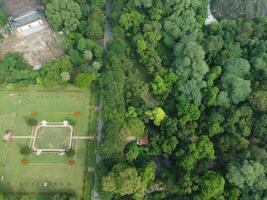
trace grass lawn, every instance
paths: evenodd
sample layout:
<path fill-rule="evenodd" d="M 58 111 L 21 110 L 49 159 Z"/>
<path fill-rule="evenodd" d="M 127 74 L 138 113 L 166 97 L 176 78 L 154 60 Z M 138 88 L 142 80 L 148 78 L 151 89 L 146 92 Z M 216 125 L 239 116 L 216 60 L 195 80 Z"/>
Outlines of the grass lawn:
<path fill-rule="evenodd" d="M 75 192 L 81 199 L 93 186 L 89 184 L 90 188 L 87 188 L 88 182 L 92 182 L 94 173 L 88 175 L 87 168 L 95 166 L 95 142 L 86 140 L 75 140 L 73 144 L 75 148 L 76 153 L 74 157 L 60 156 L 56 153 L 44 153 L 39 156 L 32 154 L 28 156 L 24 156 L 20 154 L 20 149 L 29 145 L 31 139 L 23 138 L 18 138 L 9 143 L 0 140 L 0 192 L 31 193 L 42 193 Z M 49 122 L 59 122 L 65 120 L 75 121 L 74 136 L 87 136 L 96 134 L 97 114 L 96 106 L 98 106 L 98 97 L 96 93 L 93 89 L 90 91 L 86 89 L 68 88 L 59 90 L 53 89 L 50 90 L 38 88 L 27 88 L 19 89 L 5 88 L 0 90 L 0 135 L 2 138 L 7 130 L 13 130 L 16 136 L 31 136 L 32 127 L 26 124 L 25 119 L 29 117 L 33 117 L 40 121 L 45 120 Z M 68 143 L 64 140 L 69 140 L 69 130 L 64 129 L 58 130 L 45 128 L 38 133 L 36 143 L 39 148 L 53 146 L 57 147 Z M 30 162 L 26 165 L 21 164 L 21 159 L 26 159 Z M 75 165 L 68 165 L 70 159 L 75 159 Z M 55 137 L 54 133 L 61 133 Z M 45 181 L 47 184 L 46 188 L 44 185 Z"/>
<path fill-rule="evenodd" d="M 40 127 L 37 129 L 36 136 L 34 147 L 37 149 L 68 149 L 69 147 L 70 142 L 71 138 L 71 129 L 68 127 Z"/>

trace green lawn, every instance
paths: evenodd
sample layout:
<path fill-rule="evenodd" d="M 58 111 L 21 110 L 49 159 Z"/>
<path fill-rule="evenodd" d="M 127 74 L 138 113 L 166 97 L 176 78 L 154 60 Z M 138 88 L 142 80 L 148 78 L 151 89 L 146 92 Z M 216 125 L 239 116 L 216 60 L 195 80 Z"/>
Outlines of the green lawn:
<path fill-rule="evenodd" d="M 39 127 L 37 130 L 34 146 L 37 149 L 68 149 L 69 147 L 70 142 L 71 138 L 71 129 L 68 127 Z"/>
<path fill-rule="evenodd" d="M 32 154 L 28 156 L 21 155 L 19 151 L 23 147 L 29 145 L 30 139 L 15 139 L 10 143 L 6 143 L 0 140 L 0 178 L 4 179 L 0 182 L 0 191 L 5 192 L 13 191 L 20 193 L 43 193 L 68 192 L 72 191 L 81 197 L 92 190 L 93 185 L 87 183 L 93 181 L 93 174 L 87 174 L 87 166 L 91 167 L 95 165 L 95 141 L 80 140 L 74 141 L 76 155 L 72 158 L 65 156 L 59 156 L 58 154 L 44 153 L 40 156 Z M 92 91 L 73 88 L 69 88 L 62 90 L 46 90 L 38 88 L 14 89 L 4 89 L 0 90 L 0 134 L 4 135 L 6 130 L 13 130 L 16 136 L 27 136 L 31 135 L 32 128 L 25 123 L 25 118 L 34 116 L 38 121 L 45 120 L 51 122 L 57 122 L 70 119 L 75 122 L 75 128 L 74 135 L 83 136 L 96 134 L 97 113 L 99 112 L 94 107 L 98 105 L 98 97 L 96 93 Z M 29 165 L 21 165 L 21 159 L 28 159 Z M 75 159 L 76 165 L 68 165 L 69 159 Z M 44 181 L 48 183 L 47 187 L 43 186 Z M 49 146 L 50 140 L 46 140 Z"/>

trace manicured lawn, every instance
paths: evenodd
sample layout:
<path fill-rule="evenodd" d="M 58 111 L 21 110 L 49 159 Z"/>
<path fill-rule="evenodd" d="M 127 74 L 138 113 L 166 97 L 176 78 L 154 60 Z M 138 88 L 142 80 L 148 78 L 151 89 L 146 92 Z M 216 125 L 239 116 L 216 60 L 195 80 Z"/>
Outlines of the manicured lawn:
<path fill-rule="evenodd" d="M 75 140 L 73 145 L 76 153 L 74 157 L 60 156 L 56 153 L 44 153 L 39 156 L 32 154 L 28 156 L 24 156 L 19 153 L 22 147 L 29 146 L 30 139 L 24 138 L 18 138 L 9 143 L 0 140 L 0 191 L 5 192 L 13 191 L 20 193 L 45 193 L 68 192 L 72 191 L 81 197 L 85 194 L 85 190 L 90 190 L 93 188 L 86 188 L 84 184 L 85 179 L 93 180 L 93 174 L 86 174 L 88 166 L 94 167 L 95 163 L 95 142 L 86 140 Z M 68 119 L 75 122 L 74 136 L 81 136 L 96 135 L 97 112 L 95 108 L 98 104 L 98 98 L 96 94 L 89 90 L 72 88 L 57 90 L 46 90 L 38 88 L 29 88 L 19 89 L 5 88 L 0 90 L 0 136 L 3 136 L 8 129 L 14 131 L 15 136 L 31 136 L 32 127 L 26 124 L 25 119 L 28 117 L 33 117 L 40 121 L 45 120 L 51 122 L 58 122 Z M 62 139 L 62 146 L 64 143 L 66 130 L 61 129 L 62 133 L 60 137 L 53 138 L 54 130 L 42 130 L 40 139 L 38 145 L 44 146 L 48 145 L 58 145 Z M 23 158 L 30 162 L 26 165 L 20 164 Z M 69 160 L 75 160 L 75 165 L 69 165 Z M 47 184 L 46 188 L 44 185 L 45 181 Z"/>
<path fill-rule="evenodd" d="M 36 134 L 35 144 L 34 145 L 36 149 L 68 149 L 71 138 L 70 139 L 71 133 L 71 129 L 67 127 L 39 127 Z"/>

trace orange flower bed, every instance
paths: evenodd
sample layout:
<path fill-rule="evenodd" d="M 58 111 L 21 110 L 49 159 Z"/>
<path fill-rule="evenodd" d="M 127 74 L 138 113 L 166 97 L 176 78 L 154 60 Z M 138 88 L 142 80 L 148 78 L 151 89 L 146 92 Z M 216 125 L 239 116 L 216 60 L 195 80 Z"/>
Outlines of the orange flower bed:
<path fill-rule="evenodd" d="M 38 115 L 40 113 L 38 112 L 32 112 L 31 115 L 32 116 L 34 117 Z"/>
<path fill-rule="evenodd" d="M 74 112 L 74 116 L 77 118 L 80 118 L 81 114 L 80 112 Z"/>
<path fill-rule="evenodd" d="M 26 159 L 22 159 L 21 162 L 22 165 L 26 165 L 30 162 Z"/>
<path fill-rule="evenodd" d="M 76 161 L 74 160 L 69 160 L 68 163 L 70 165 L 75 165 L 76 163 Z"/>

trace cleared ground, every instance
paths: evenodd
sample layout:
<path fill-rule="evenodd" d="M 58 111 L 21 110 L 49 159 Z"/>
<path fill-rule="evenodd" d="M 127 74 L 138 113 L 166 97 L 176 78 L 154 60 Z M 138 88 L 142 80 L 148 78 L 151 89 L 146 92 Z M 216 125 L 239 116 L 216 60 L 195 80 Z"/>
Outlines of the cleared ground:
<path fill-rule="evenodd" d="M 44 153 L 40 156 L 32 154 L 28 156 L 24 156 L 20 154 L 20 149 L 25 146 L 29 145 L 30 139 L 14 139 L 12 143 L 6 143 L 0 140 L 0 192 L 31 193 L 29 194 L 40 193 L 75 192 L 78 196 L 82 197 L 86 195 L 89 196 L 92 189 L 93 174 L 88 173 L 88 167 L 94 167 L 95 163 L 95 142 L 88 140 L 76 140 L 74 143 L 76 153 L 74 157 L 60 156 L 58 154 Z M 68 119 L 75 121 L 75 135 L 84 136 L 95 135 L 96 131 L 97 117 L 97 111 L 96 107 L 98 100 L 97 95 L 90 91 L 73 88 L 69 88 L 64 90 L 45 90 L 38 88 L 18 89 L 4 89 L 0 90 L 0 134 L 4 135 L 6 130 L 14 130 L 15 136 L 30 136 L 32 127 L 25 124 L 25 117 L 29 117 L 34 116 L 39 121 L 43 120 L 52 121 L 62 121 Z M 23 158 L 30 162 L 26 165 L 21 164 Z M 75 165 L 69 165 L 69 160 L 75 160 Z M 48 186 L 43 186 L 45 182 Z"/>
<path fill-rule="evenodd" d="M 35 68 L 40 68 L 42 64 L 48 60 L 52 60 L 61 57 L 64 53 L 63 51 L 56 46 L 56 42 L 53 34 L 53 30 L 51 28 L 47 27 L 47 29 L 23 38 L 19 37 L 15 34 L 11 34 L 4 37 L 6 37 L 3 41 L 0 46 L 0 60 L 6 53 L 11 52 L 18 52 L 22 53 L 25 59 Z"/>

